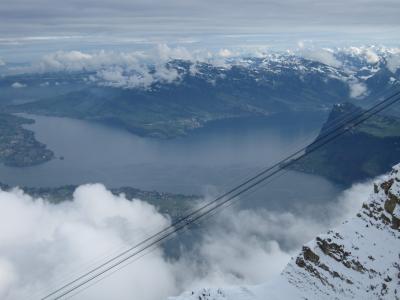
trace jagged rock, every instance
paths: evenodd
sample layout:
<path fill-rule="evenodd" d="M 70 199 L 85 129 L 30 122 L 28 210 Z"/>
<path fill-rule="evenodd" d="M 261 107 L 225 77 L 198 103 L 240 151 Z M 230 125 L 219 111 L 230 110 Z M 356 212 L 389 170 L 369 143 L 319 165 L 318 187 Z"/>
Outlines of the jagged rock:
<path fill-rule="evenodd" d="M 388 193 L 388 200 L 385 202 L 384 207 L 385 209 L 389 214 L 393 214 L 394 210 L 396 206 L 399 202 L 399 199 L 391 193 Z"/>
<path fill-rule="evenodd" d="M 350 253 L 344 251 L 342 245 L 339 245 L 333 242 L 328 242 L 327 240 L 321 239 L 319 236 L 315 239 L 317 240 L 317 244 L 324 254 L 329 256 L 338 261 L 342 261 L 345 260 Z"/>
<path fill-rule="evenodd" d="M 305 262 L 303 258 L 299 257 L 296 258 L 296 263 L 299 267 L 304 268 L 305 266 Z"/>
<path fill-rule="evenodd" d="M 319 256 L 316 254 L 309 248 L 305 246 L 303 248 L 303 255 L 305 259 L 315 264 L 318 264 L 319 260 Z"/>
<path fill-rule="evenodd" d="M 392 228 L 395 229 L 399 229 L 400 227 L 400 219 L 394 216 L 392 218 Z"/>
<path fill-rule="evenodd" d="M 380 185 L 383 190 L 384 190 L 385 194 L 388 194 L 389 189 L 391 188 L 394 182 L 394 179 L 393 178 L 389 180 L 385 182 L 384 182 Z"/>

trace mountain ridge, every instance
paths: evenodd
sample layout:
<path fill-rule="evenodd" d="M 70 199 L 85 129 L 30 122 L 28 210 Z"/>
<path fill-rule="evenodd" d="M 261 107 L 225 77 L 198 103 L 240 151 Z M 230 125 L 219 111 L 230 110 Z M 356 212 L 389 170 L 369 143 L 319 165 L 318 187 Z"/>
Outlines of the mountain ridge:
<path fill-rule="evenodd" d="M 373 116 L 361 124 L 352 128 L 337 139 L 326 145 L 323 148 L 313 151 L 313 146 L 308 146 L 305 153 L 311 152 L 309 155 L 294 163 L 289 168 L 294 170 L 323 176 L 337 183 L 348 186 L 354 183 L 378 176 L 380 174 L 388 172 L 397 161 L 400 154 L 400 118 L 389 115 L 378 114 Z M 350 103 L 335 104 L 330 113 L 317 138 L 325 136 L 345 120 L 351 119 L 365 111 L 362 108 Z"/>

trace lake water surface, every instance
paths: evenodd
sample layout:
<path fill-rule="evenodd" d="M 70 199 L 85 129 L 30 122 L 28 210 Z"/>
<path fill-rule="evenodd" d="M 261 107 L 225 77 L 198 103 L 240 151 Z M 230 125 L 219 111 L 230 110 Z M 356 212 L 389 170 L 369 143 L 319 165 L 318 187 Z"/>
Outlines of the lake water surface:
<path fill-rule="evenodd" d="M 0 181 L 11 185 L 34 186 L 53 186 L 99 182 L 103 183 L 110 187 L 129 186 L 147 190 L 206 195 L 225 190 L 239 182 L 244 178 L 273 163 L 312 141 L 317 134 L 324 120 L 324 116 L 293 116 L 288 115 L 269 118 L 235 119 L 215 122 L 184 137 L 168 140 L 163 140 L 140 137 L 125 131 L 95 123 L 65 118 L 38 116 L 31 116 L 36 122 L 26 127 L 34 131 L 38 140 L 46 144 L 58 157 L 63 156 L 64 160 L 56 159 L 42 165 L 25 168 L 15 168 L 0 166 Z M 322 178 L 294 172 L 289 172 L 251 196 L 261 200 L 269 197 L 270 202 L 278 206 L 301 203 L 305 200 L 320 202 L 328 201 L 340 193 L 340 188 Z"/>

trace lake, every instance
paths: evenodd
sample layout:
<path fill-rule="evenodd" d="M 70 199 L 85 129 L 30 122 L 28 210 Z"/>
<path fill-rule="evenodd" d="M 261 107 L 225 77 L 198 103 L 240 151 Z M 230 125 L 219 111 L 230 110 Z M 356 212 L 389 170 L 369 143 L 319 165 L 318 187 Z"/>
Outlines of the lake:
<path fill-rule="evenodd" d="M 125 131 L 96 123 L 65 118 L 23 115 L 34 119 L 35 123 L 25 127 L 34 131 L 38 140 L 46 144 L 59 157 L 63 157 L 38 166 L 23 168 L 0 166 L 0 181 L 11 185 L 34 186 L 53 186 L 100 182 L 110 187 L 130 186 L 142 189 L 178 193 L 212 195 L 226 190 L 257 171 L 283 158 L 297 149 L 311 142 L 317 135 L 326 116 L 297 114 L 261 118 L 235 119 L 214 122 L 183 137 L 167 140 L 140 137 Z M 266 197 L 270 207 L 299 206 L 305 200 L 319 203 L 331 200 L 340 192 L 341 188 L 322 178 L 295 172 L 289 172 L 250 196 L 255 199 L 252 203 L 265 203 Z"/>

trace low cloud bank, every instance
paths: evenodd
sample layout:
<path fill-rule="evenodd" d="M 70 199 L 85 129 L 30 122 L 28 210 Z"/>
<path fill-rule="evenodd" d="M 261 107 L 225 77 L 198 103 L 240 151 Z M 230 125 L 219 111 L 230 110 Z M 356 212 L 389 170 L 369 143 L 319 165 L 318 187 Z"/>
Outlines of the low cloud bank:
<path fill-rule="evenodd" d="M 394 73 L 397 72 L 400 68 L 400 49 L 396 50 L 398 51 L 394 51 L 388 56 L 387 61 L 388 68 Z"/>
<path fill-rule="evenodd" d="M 115 254 L 156 231 L 170 224 L 170 220 L 158 212 L 155 207 L 139 200 L 128 201 L 124 196 L 114 196 L 100 184 L 80 186 L 75 192 L 72 201 L 54 205 L 40 199 L 34 199 L 17 189 L 0 192 L 0 219 L 4 225 L 0 230 L 0 298 L 6 300 L 37 298 L 96 265 L 107 255 Z M 159 300 L 195 287 L 237 284 L 250 284 L 263 282 L 279 274 L 290 258 L 304 242 L 356 212 L 371 191 L 371 183 L 355 185 L 329 206 L 330 215 L 326 222 L 317 221 L 313 216 L 298 217 L 290 213 L 276 213 L 265 210 L 242 210 L 234 208 L 227 209 L 213 219 L 212 226 L 205 228 L 189 250 L 183 246 L 182 254 L 178 259 L 168 258 L 161 248 L 156 250 L 75 297 L 87 300 L 124 299 Z"/>
<path fill-rule="evenodd" d="M 94 263 L 94 259 L 111 254 L 112 250 L 124 249 L 136 241 L 143 239 L 148 233 L 161 229 L 169 224 L 169 220 L 158 213 L 154 207 L 140 200 L 128 201 L 123 197 L 116 197 L 99 184 L 79 187 L 74 194 L 74 201 L 56 205 L 52 205 L 40 199 L 33 199 L 20 191 L 0 192 L 0 218 L 5 225 L 0 229 L 0 298 L 9 300 L 42 298 L 51 289 L 64 282 L 71 276 L 80 274 Z M 132 299 L 132 295 L 137 295 L 139 299 L 151 300 L 160 299 L 167 293 L 174 293 L 174 278 L 171 273 L 169 263 L 164 260 L 161 250 L 157 250 L 142 260 L 137 262 L 134 268 L 127 269 L 107 280 L 101 285 L 82 294 L 81 299 Z M 157 282 L 158 289 L 152 288 L 153 282 Z M 80 266 L 87 266 L 79 271 Z"/>
<path fill-rule="evenodd" d="M 177 60 L 191 61 L 195 67 L 197 63 L 208 63 L 215 66 L 230 68 L 227 61 L 233 54 L 229 50 L 225 49 L 213 54 L 208 51 L 202 50 L 196 50 L 192 51 L 180 46 L 172 48 L 165 44 L 161 44 L 150 51 L 116 52 L 103 50 L 91 53 L 86 53 L 79 51 L 60 51 L 46 55 L 39 61 L 27 67 L 14 68 L 12 72 L 21 73 L 73 72 L 89 72 L 94 73 L 87 79 L 91 82 L 101 85 L 122 88 L 139 88 L 146 89 L 155 83 L 171 83 L 179 80 L 181 76 L 178 69 L 168 64 L 172 61 Z"/>
<path fill-rule="evenodd" d="M 304 44 L 300 43 L 299 45 L 300 49 L 300 53 L 304 58 L 322 63 L 333 67 L 338 68 L 342 67 L 342 63 L 339 61 L 335 55 L 334 51 L 330 49 L 324 49 L 306 48 L 305 49 Z"/>

